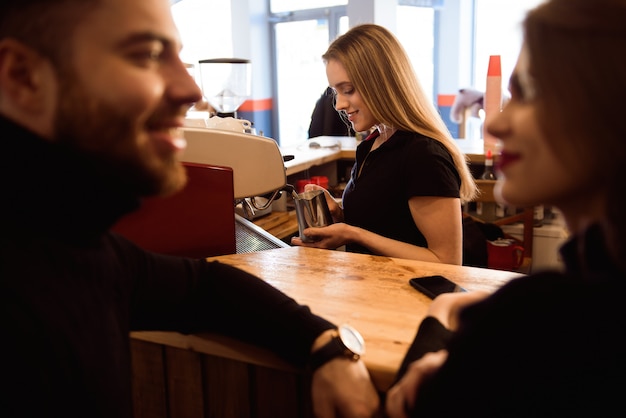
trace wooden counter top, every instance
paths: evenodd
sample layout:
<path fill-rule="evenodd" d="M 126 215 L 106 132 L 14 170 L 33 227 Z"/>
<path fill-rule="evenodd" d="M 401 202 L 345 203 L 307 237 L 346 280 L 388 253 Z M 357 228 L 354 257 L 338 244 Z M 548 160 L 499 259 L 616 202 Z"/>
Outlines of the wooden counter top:
<path fill-rule="evenodd" d="M 343 158 L 351 159 L 355 159 L 356 143 L 356 139 L 351 137 L 324 137 L 319 137 L 318 142 L 331 144 L 333 143 L 338 145 L 335 147 L 328 147 L 312 148 L 308 147 L 308 141 L 296 147 L 280 147 L 282 156 L 289 155 L 293 155 L 293 159 L 285 162 L 286 174 L 288 176 L 297 173 L 306 171 L 314 166 L 318 166 L 325 163 L 336 161 Z"/>
<path fill-rule="evenodd" d="M 441 274 L 470 290 L 484 290 L 493 291 L 516 275 L 501 271 L 440 264 L 301 247 L 292 247 L 246 254 L 215 257 L 220 261 L 238 267 L 262 278 L 303 304 L 309 305 L 314 312 L 338 324 L 348 323 L 356 327 L 362 334 L 366 342 L 366 352 L 363 357 L 377 386 L 382 389 L 390 385 L 401 362 L 430 303 L 430 299 L 416 291 L 407 282 L 412 277 Z"/>
<path fill-rule="evenodd" d="M 430 303 L 430 299 L 415 290 L 407 282 L 412 277 L 441 274 L 470 290 L 481 290 L 493 291 L 512 278 L 519 275 L 510 272 L 440 264 L 301 247 L 291 247 L 250 253 L 228 255 L 210 258 L 245 270 L 265 280 L 303 304 L 307 305 L 316 313 L 338 324 L 347 323 L 356 327 L 362 334 L 366 342 L 366 352 L 363 358 L 377 387 L 383 391 L 389 387 L 401 362 Z M 208 336 L 179 336 L 174 345 L 249 362 L 265 365 L 269 362 L 282 369 L 289 369 L 285 364 L 264 353 L 259 354 L 242 344 L 222 343 L 223 338 Z M 157 342 L 163 342 L 162 333 L 134 333 L 142 339 Z"/>

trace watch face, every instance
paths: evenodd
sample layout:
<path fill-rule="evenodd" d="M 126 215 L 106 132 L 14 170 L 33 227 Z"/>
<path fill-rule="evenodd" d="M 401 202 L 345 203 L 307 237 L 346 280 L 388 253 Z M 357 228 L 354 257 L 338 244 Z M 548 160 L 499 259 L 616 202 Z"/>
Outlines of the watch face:
<path fill-rule="evenodd" d="M 347 325 L 341 325 L 338 329 L 340 338 L 347 348 L 354 353 L 359 355 L 363 354 L 365 350 L 364 341 L 362 337 L 359 332 L 355 329 Z"/>

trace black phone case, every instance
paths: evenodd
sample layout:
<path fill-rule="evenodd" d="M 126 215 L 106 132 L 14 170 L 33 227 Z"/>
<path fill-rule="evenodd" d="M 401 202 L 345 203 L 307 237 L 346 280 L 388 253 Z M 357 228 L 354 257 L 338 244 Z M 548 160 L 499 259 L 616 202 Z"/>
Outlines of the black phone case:
<path fill-rule="evenodd" d="M 416 289 L 432 299 L 443 293 L 458 292 L 463 292 L 467 290 L 465 289 L 443 276 L 437 275 L 429 276 L 409 279 L 409 283 Z"/>

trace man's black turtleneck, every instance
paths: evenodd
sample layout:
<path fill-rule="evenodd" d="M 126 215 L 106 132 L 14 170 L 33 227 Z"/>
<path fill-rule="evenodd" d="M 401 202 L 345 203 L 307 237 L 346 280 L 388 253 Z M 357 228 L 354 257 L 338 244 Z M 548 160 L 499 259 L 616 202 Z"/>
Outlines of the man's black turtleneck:
<path fill-rule="evenodd" d="M 0 127 L 5 158 L 0 167 L 4 181 L 0 228 L 0 320 L 5 362 L 1 373 L 7 383 L 0 396 L 0 415 L 14 417 L 131 417 L 129 332 L 133 330 L 174 330 L 185 333 L 204 331 L 218 332 L 269 348 L 295 364 L 304 365 L 314 339 L 331 324 L 257 278 L 225 264 L 160 255 L 144 251 L 122 237 L 107 231 L 121 216 L 138 207 L 139 198 L 126 193 L 94 169 L 93 161 L 55 143 L 45 140 L 0 116 Z M 33 402 L 23 402 L 23 393 L 31 393 Z"/>

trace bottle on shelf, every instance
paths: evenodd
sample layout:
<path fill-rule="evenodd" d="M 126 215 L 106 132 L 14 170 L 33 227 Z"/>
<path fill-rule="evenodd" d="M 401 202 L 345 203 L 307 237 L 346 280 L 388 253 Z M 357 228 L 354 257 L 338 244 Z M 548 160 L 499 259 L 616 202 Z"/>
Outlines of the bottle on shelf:
<path fill-rule="evenodd" d="M 481 179 L 488 180 L 496 180 L 496 178 L 493 167 L 493 157 L 492 152 L 491 150 L 487 150 L 485 157 L 484 170 L 482 176 L 481 174 Z"/>
<path fill-rule="evenodd" d="M 542 205 L 538 205 L 534 207 L 534 212 L 533 216 L 534 220 L 534 225 L 535 227 L 539 227 L 543 225 L 544 221 L 544 206 Z"/>
<path fill-rule="evenodd" d="M 487 221 L 491 221 L 498 217 L 497 203 L 487 202 L 477 202 L 477 215 L 483 216 Z M 481 179 L 486 180 L 497 180 L 493 168 L 493 155 L 491 150 L 487 150 L 485 155 L 485 159 L 484 170 L 481 176 Z"/>
<path fill-rule="evenodd" d="M 496 218 L 501 218 L 505 217 L 506 211 L 506 206 L 502 203 L 498 202 L 496 203 L 495 214 Z"/>

